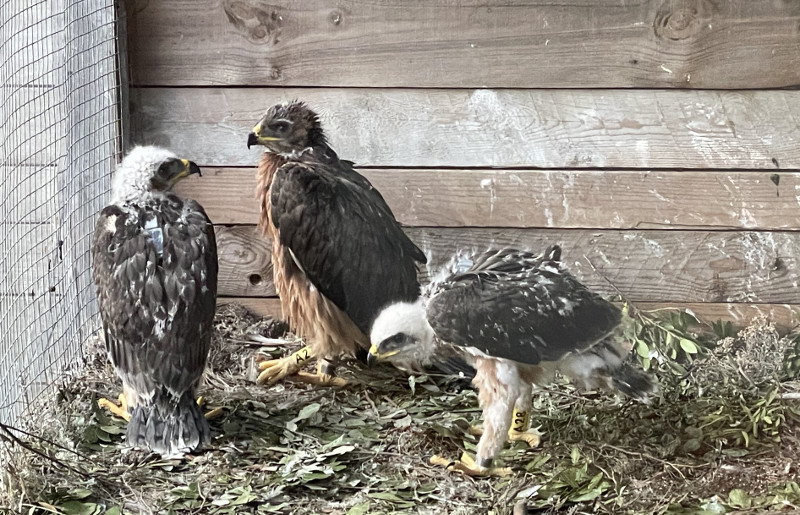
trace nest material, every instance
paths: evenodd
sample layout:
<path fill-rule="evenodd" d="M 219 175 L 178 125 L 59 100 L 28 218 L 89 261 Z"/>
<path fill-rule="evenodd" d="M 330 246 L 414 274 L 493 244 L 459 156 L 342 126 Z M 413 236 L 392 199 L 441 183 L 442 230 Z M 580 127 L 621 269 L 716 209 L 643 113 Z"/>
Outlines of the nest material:
<path fill-rule="evenodd" d="M 262 349 L 247 337 L 252 332 L 273 339 L 287 331 L 283 324 L 261 319 L 237 306 L 223 306 L 218 313 L 205 384 L 200 388 L 211 406 L 224 406 L 224 416 L 212 421 L 213 449 L 184 461 L 164 461 L 141 452 L 121 450 L 124 425 L 94 407 L 98 395 L 114 397 L 120 387 L 99 339 L 87 343 L 85 368 L 37 410 L 40 416 L 27 426 L 36 437 L 20 436 L 29 449 L 8 441 L 0 447 L 7 460 L 0 505 L 16 513 L 43 502 L 63 510 L 80 508 L 82 513 L 98 513 L 115 506 L 131 512 L 274 513 L 327 513 L 341 515 L 384 512 L 453 513 L 508 513 L 525 505 L 544 513 L 626 513 L 663 512 L 671 503 L 693 509 L 711 502 L 734 509 L 744 502 L 738 489 L 753 496 L 752 507 L 800 502 L 800 493 L 777 493 L 792 477 L 798 438 L 789 420 L 781 427 L 779 442 L 772 441 L 777 432 L 751 437 L 762 446 L 756 452 L 729 437 L 731 431 L 739 432 L 740 390 L 729 385 L 773 384 L 786 343 L 780 340 L 772 327 L 759 319 L 733 341 L 724 341 L 707 360 L 699 361 L 690 382 L 715 394 L 700 398 L 680 389 L 664 392 L 664 401 L 648 407 L 596 392 L 578 393 L 568 385 L 555 385 L 534 396 L 533 426 L 545 432 L 541 449 L 529 449 L 522 443 L 505 446 L 499 461 L 519 471 L 511 480 L 461 478 L 426 463 L 432 453 L 456 458 L 465 450 L 473 452 L 477 439 L 467 433 L 468 425 L 481 421 L 475 393 L 459 385 L 422 377 L 410 379 L 390 367 L 367 369 L 353 362 L 339 368 L 353 385 L 344 389 L 316 389 L 288 381 L 267 389 L 246 378 L 255 351 L 281 356 L 296 349 L 298 341 Z M 728 381 L 728 388 L 717 388 L 719 380 Z"/>
<path fill-rule="evenodd" d="M 781 337 L 774 325 L 763 315 L 757 317 L 734 337 L 727 337 L 719 341 L 706 358 L 698 364 L 697 378 L 699 383 L 706 384 L 710 389 L 733 386 L 740 389 L 763 388 L 777 384 L 785 375 L 787 353 L 795 347 L 792 337 Z"/>

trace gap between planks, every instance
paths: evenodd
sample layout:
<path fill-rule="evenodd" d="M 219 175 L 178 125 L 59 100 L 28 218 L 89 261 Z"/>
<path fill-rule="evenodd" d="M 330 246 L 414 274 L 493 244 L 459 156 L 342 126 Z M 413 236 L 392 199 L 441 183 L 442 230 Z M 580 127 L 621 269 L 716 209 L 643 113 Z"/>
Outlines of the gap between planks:
<path fill-rule="evenodd" d="M 438 273 L 457 252 L 480 252 L 491 247 L 513 246 L 540 250 L 555 242 L 563 246 L 563 260 L 573 274 L 601 294 L 611 296 L 620 293 L 632 301 L 793 304 L 797 299 L 800 265 L 797 250 L 800 246 L 800 232 L 766 232 L 744 231 L 730 232 L 663 230 L 638 231 L 594 230 L 461 228 L 407 228 L 406 232 L 428 256 L 428 264 L 420 268 L 421 282 Z M 274 296 L 269 241 L 262 237 L 254 226 L 216 226 L 219 260 L 219 293 L 226 296 Z"/>
<path fill-rule="evenodd" d="M 742 304 L 720 303 L 675 303 L 637 302 L 632 304 L 637 308 L 646 311 L 657 310 L 672 310 L 685 309 L 693 313 L 701 322 L 710 323 L 720 320 L 726 321 L 730 320 L 735 326 L 740 328 L 745 326 L 756 316 L 763 315 L 773 322 L 780 331 L 787 331 L 797 327 L 800 315 L 800 304 Z M 218 307 L 230 304 L 235 304 L 243 306 L 257 315 L 278 319 L 282 318 L 279 299 L 275 297 L 219 297 L 218 302 Z"/>

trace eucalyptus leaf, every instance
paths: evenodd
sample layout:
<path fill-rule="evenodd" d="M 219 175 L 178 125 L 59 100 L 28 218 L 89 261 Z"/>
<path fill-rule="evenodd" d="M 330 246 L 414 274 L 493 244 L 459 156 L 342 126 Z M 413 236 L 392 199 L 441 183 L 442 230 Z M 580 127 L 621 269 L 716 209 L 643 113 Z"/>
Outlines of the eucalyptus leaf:
<path fill-rule="evenodd" d="M 352 506 L 346 513 L 346 515 L 364 515 L 368 513 L 371 505 L 370 501 L 366 501 Z"/>
<path fill-rule="evenodd" d="M 698 354 L 698 349 L 694 342 L 688 339 L 684 338 L 680 340 L 680 346 L 686 353 L 691 354 Z"/>
<path fill-rule="evenodd" d="M 72 500 L 63 503 L 56 507 L 65 515 L 93 515 L 101 513 L 101 509 L 96 503 L 86 503 L 76 500 Z"/>
<path fill-rule="evenodd" d="M 293 420 L 295 422 L 308 419 L 319 411 L 322 406 L 318 403 L 311 403 L 311 404 L 304 406 L 298 414 Z"/>

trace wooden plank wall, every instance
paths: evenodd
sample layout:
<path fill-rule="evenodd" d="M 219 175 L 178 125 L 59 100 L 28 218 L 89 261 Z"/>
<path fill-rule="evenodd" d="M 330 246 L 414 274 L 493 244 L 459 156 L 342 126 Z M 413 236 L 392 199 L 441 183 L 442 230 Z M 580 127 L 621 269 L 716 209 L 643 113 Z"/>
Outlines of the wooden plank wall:
<path fill-rule="evenodd" d="M 167 145 L 206 168 L 204 178 L 183 183 L 179 192 L 198 198 L 218 226 L 223 302 L 238 301 L 264 313 L 277 313 L 267 243 L 255 233 L 254 168 L 260 151 L 245 148 L 246 134 L 268 105 L 300 97 L 320 112 L 334 149 L 357 164 L 381 191 L 410 235 L 431 257 L 425 278 L 457 251 L 504 244 L 540 246 L 560 241 L 570 268 L 588 284 L 609 296 L 620 294 L 644 307 L 688 306 L 703 318 L 743 321 L 762 311 L 786 327 L 800 310 L 800 172 L 800 3 L 765 0 L 600 0 L 487 2 L 438 0 L 324 2 L 320 0 L 175 0 L 167 2 L 128 2 L 128 18 L 133 141 Z"/>

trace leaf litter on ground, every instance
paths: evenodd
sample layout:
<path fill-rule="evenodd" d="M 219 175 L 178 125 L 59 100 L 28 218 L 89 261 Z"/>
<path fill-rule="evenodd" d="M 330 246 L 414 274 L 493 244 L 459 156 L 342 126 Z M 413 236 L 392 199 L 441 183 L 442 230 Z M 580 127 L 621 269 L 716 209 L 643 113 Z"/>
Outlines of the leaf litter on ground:
<path fill-rule="evenodd" d="M 469 434 L 469 425 L 481 422 L 475 392 L 462 382 L 431 376 L 408 376 L 388 366 L 367 368 L 353 361 L 338 368 L 351 385 L 340 389 L 321 389 L 287 381 L 269 388 L 254 384 L 256 350 L 277 358 L 301 346 L 282 323 L 256 317 L 239 306 L 223 306 L 216 317 L 214 343 L 201 393 L 207 400 L 206 409 L 222 407 L 222 415 L 211 420 L 213 439 L 210 449 L 182 460 L 167 460 L 123 447 L 124 423 L 97 407 L 99 396 L 115 398 L 120 387 L 97 339 L 86 345 L 86 365 L 33 413 L 23 433 L 0 427 L 5 468 L 0 505 L 13 513 L 213 513 L 319 513 L 323 514 L 432 513 L 717 513 L 787 508 L 800 503 L 800 488 L 796 481 L 800 384 L 794 380 L 800 367 L 800 338 L 794 335 L 782 337 L 762 318 L 738 333 L 722 321 L 706 329 L 687 311 L 643 312 L 626 305 L 624 333 L 634 352 L 631 356 L 659 376 L 662 397 L 648 407 L 601 392 L 579 392 L 562 380 L 535 394 L 532 424 L 544 434 L 541 448 L 530 449 L 522 442 L 506 445 L 497 464 L 515 468 L 512 478 L 474 479 L 450 473 L 427 463 L 431 454 L 456 457 L 475 450 L 478 438 Z M 286 337 L 290 344 L 260 347 L 247 335 L 258 334 L 270 341 Z"/>

